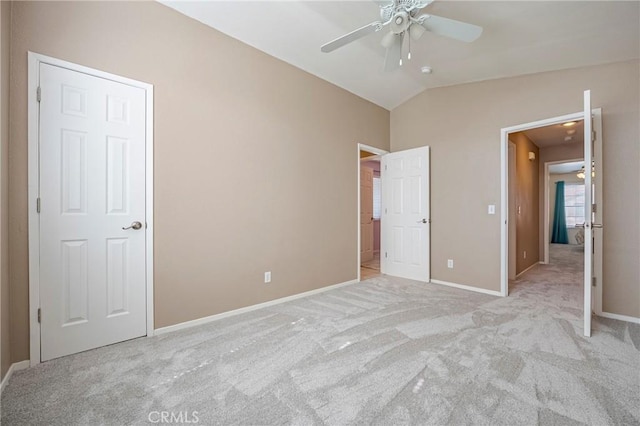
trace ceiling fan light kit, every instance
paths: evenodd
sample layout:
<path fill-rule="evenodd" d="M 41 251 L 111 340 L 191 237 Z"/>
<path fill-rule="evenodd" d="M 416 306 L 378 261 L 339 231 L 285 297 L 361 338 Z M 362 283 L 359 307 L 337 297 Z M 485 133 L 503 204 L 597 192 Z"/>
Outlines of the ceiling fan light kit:
<path fill-rule="evenodd" d="M 465 42 L 475 41 L 482 34 L 482 27 L 463 22 L 428 14 L 418 15 L 419 10 L 429 5 L 434 0 L 392 0 L 387 4 L 380 5 L 380 21 L 376 21 L 342 36 L 322 46 L 320 51 L 328 53 L 366 36 L 379 31 L 388 26 L 390 30 L 382 39 L 381 44 L 386 50 L 385 64 L 384 71 L 391 71 L 403 65 L 403 57 L 411 60 L 411 40 L 418 41 L 426 31 Z M 421 71 L 427 75 L 431 72 L 425 72 L 423 67 Z"/>

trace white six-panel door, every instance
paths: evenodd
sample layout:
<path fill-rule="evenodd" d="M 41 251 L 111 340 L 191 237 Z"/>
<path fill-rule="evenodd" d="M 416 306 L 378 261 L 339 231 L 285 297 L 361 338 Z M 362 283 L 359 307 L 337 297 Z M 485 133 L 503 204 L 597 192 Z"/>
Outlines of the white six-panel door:
<path fill-rule="evenodd" d="M 143 89 L 59 67 L 41 63 L 39 68 L 41 94 L 39 130 L 40 194 L 40 252 L 41 360 L 46 360 L 141 336 L 146 335 L 145 232 L 145 93 Z M 137 221 L 143 225 L 140 229 L 122 229 Z"/>
<path fill-rule="evenodd" d="M 429 146 L 412 149 L 383 155 L 381 173 L 383 189 L 382 243 L 381 258 L 383 273 L 426 282 L 430 281 L 430 215 Z"/>
<path fill-rule="evenodd" d="M 361 187 L 360 192 L 361 200 L 360 218 L 361 236 L 361 262 L 369 261 L 373 259 L 373 236 L 374 232 L 373 225 L 373 169 L 369 167 L 361 167 L 360 174 L 360 183 Z"/>

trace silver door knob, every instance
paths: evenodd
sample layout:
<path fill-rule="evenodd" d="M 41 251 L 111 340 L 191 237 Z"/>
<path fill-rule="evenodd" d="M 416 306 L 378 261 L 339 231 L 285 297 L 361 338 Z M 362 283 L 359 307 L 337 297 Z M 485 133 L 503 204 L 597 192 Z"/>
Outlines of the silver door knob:
<path fill-rule="evenodd" d="M 418 221 L 417 222 L 417 223 L 421 223 L 425 224 L 429 222 L 427 220 L 426 218 Z"/>
<path fill-rule="evenodd" d="M 142 223 L 138 221 L 134 221 L 130 226 L 126 227 L 122 227 L 123 230 L 134 229 L 134 230 L 138 230 L 142 228 Z"/>
<path fill-rule="evenodd" d="M 592 228 L 603 228 L 603 225 L 601 224 L 594 224 L 596 223 L 592 224 Z"/>

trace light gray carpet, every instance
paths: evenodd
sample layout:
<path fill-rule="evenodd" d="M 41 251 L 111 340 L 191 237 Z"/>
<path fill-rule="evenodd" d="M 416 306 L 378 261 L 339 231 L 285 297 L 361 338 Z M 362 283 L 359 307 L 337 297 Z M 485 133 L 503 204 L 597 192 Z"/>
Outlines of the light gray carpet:
<path fill-rule="evenodd" d="M 640 424 L 640 327 L 613 320 L 596 319 L 592 339 L 582 338 L 580 253 L 569 247 L 553 247 L 553 265 L 534 268 L 516 283 L 509 298 L 499 298 L 435 285 L 382 277 L 303 299 L 159 337 L 139 339 L 55 360 L 15 374 L 2 397 L 2 425 L 44 425 L 145 424 L 160 420 L 156 412 L 167 411 L 192 421 L 195 410 L 200 424 L 321 424 L 336 425 L 359 424 L 452 424 L 497 425 L 556 424 L 627 425 Z"/>

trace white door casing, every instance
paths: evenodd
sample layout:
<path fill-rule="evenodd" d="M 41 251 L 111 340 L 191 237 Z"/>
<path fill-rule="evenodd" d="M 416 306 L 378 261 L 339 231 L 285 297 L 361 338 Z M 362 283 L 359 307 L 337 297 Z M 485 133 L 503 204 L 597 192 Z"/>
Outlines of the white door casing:
<path fill-rule="evenodd" d="M 30 297 L 30 311 L 36 304 L 41 310 L 38 347 L 40 354 L 31 351 L 31 364 L 65 355 L 146 335 L 152 335 L 152 255 L 149 251 L 151 242 L 150 146 L 151 140 L 149 103 L 152 99 L 152 87 L 143 83 L 132 85 L 109 78 L 103 73 L 30 53 L 30 78 L 39 88 L 36 151 L 38 162 L 33 174 L 30 149 L 30 195 L 33 189 L 31 179 L 36 174 L 39 213 L 30 211 L 30 230 L 35 229 L 35 238 L 30 240 L 30 272 L 36 276 L 30 277 L 30 287 L 38 298 Z M 139 221 L 141 228 L 125 228 Z M 32 323 L 32 346 L 34 332 Z"/>
<path fill-rule="evenodd" d="M 501 237 L 501 252 L 500 256 L 501 284 L 500 295 L 508 296 L 508 253 L 509 225 L 508 190 L 509 179 L 508 172 L 508 136 L 512 133 L 574 121 L 583 120 L 585 116 L 584 111 L 574 113 L 513 126 L 501 129 Z M 593 108 L 591 111 L 593 128 L 595 137 L 593 151 L 596 157 L 595 168 L 596 172 L 594 180 L 598 189 L 595 193 L 597 208 L 595 214 L 597 223 L 601 224 L 603 215 L 602 196 L 602 163 L 596 159 L 602 158 L 602 108 Z M 603 255 L 602 246 L 602 232 L 596 232 L 593 242 L 594 260 L 593 272 L 596 280 L 594 307 L 596 314 L 605 314 L 602 310 L 602 259 Z"/>
<path fill-rule="evenodd" d="M 430 281 L 430 202 L 429 147 L 421 147 L 413 149 L 386 154 L 382 159 L 381 167 L 383 208 L 382 213 L 383 219 L 381 233 L 382 237 L 381 260 L 386 274 L 426 282 Z"/>
<path fill-rule="evenodd" d="M 508 150 L 509 186 L 508 190 L 509 192 L 508 196 L 509 204 L 508 208 L 509 214 L 508 222 L 509 228 L 509 265 L 508 263 L 509 274 L 508 279 L 512 280 L 516 280 L 516 240 L 516 189 L 516 145 L 509 140 Z"/>
<path fill-rule="evenodd" d="M 369 167 L 361 166 L 360 173 L 360 198 L 361 202 L 360 215 L 361 237 L 361 262 L 366 262 L 373 259 L 373 173 L 373 169 Z"/>
<path fill-rule="evenodd" d="M 355 201 L 357 209 L 357 227 L 356 227 L 358 235 L 357 234 L 356 271 L 357 280 L 360 281 L 361 277 L 361 231 L 361 200 L 360 169 L 362 166 L 362 152 L 373 154 L 370 159 L 379 159 L 383 155 L 387 154 L 387 151 L 361 143 L 357 143 L 356 149 L 357 147 L 356 156 L 353 161 L 357 161 L 357 197 Z M 384 269 L 384 263 L 381 262 L 380 271 L 383 275 L 386 273 Z M 381 245 L 385 236 L 381 235 Z M 381 217 L 381 227 L 383 223 L 383 221 Z"/>

